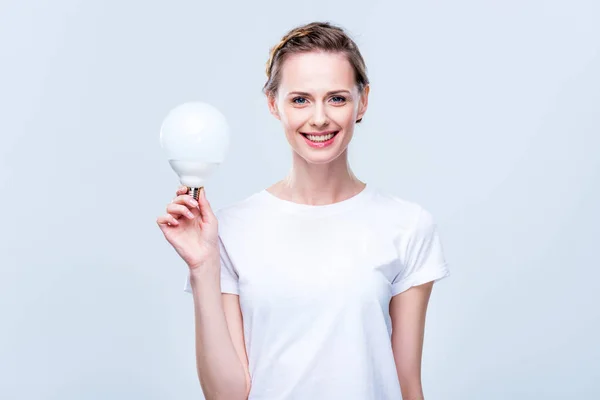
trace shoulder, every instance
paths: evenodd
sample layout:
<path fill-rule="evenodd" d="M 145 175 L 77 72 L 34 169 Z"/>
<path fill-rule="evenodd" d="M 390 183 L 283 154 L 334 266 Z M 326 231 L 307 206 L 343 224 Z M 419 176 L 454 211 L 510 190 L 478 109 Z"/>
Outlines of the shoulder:
<path fill-rule="evenodd" d="M 395 225 L 400 225 L 409 230 L 413 230 L 422 225 L 429 225 L 433 224 L 433 217 L 431 213 L 419 203 L 408 198 L 400 196 L 394 193 L 377 188 L 373 189 L 372 204 L 373 204 L 372 211 L 379 220 L 386 220 Z"/>

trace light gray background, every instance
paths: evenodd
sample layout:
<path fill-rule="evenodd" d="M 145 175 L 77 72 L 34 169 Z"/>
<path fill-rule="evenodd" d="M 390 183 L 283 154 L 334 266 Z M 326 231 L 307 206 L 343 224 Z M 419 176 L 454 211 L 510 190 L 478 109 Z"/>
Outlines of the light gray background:
<path fill-rule="evenodd" d="M 72 0 L 2 2 L 0 6 L 0 169 L 2 226 L 0 237 L 0 399 L 201 399 L 195 366 L 192 297 L 182 290 L 187 270 L 155 224 L 179 184 L 159 147 L 159 124 L 171 108 L 185 101 L 204 100 L 220 108 L 232 126 L 232 146 L 227 160 L 206 188 L 214 208 L 242 199 L 281 178 L 289 171 L 290 153 L 278 122 L 269 113 L 261 90 L 269 50 L 289 28 L 315 20 L 329 20 L 350 30 L 366 58 L 372 87 L 369 110 L 351 145 L 352 166 L 361 179 L 427 207 L 437 219 L 453 275 L 436 286 L 429 307 L 422 377 L 427 400 L 600 399 L 600 338 L 598 240 L 600 236 L 600 9 L 598 1 L 470 1 L 368 2 L 362 1 L 244 2 Z"/>

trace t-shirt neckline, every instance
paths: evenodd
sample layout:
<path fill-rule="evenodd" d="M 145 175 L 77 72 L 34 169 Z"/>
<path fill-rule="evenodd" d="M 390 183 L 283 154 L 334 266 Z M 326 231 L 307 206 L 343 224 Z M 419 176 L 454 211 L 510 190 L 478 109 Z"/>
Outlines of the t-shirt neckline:
<path fill-rule="evenodd" d="M 298 203 L 288 200 L 281 199 L 263 188 L 258 194 L 273 207 L 282 211 L 294 213 L 300 213 L 308 215 L 326 215 L 346 211 L 354 208 L 365 202 L 372 194 L 372 190 L 371 185 L 366 184 L 364 188 L 359 192 L 351 197 L 341 201 L 333 203 L 321 205 L 313 205 Z"/>

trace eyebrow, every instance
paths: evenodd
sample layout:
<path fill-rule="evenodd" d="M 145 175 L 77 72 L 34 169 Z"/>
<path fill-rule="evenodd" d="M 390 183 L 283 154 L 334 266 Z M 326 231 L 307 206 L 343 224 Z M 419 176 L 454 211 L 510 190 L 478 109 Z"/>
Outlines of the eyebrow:
<path fill-rule="evenodd" d="M 343 89 L 339 89 L 341 90 L 335 90 L 327 92 L 326 95 L 328 95 L 340 93 L 344 93 L 351 94 L 351 92 L 347 90 Z M 293 92 L 289 92 L 288 95 L 296 95 L 311 96 L 311 94 L 306 92 L 296 91 L 291 91 Z"/>

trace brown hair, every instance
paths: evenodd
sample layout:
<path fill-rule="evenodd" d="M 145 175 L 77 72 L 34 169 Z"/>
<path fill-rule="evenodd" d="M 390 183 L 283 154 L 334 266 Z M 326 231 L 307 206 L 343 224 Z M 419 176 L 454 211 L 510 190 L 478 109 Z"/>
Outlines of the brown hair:
<path fill-rule="evenodd" d="M 361 93 L 369 83 L 365 62 L 356 44 L 343 29 L 328 22 L 313 22 L 308 24 L 296 27 L 283 36 L 279 43 L 271 49 L 269 59 L 266 65 L 266 74 L 268 79 L 263 88 L 263 92 L 267 95 L 275 95 L 281 79 L 281 68 L 288 54 L 294 54 L 314 51 L 333 52 L 339 52 L 345 54 L 353 68 L 357 86 Z M 362 118 L 355 122 L 360 123 Z"/>

